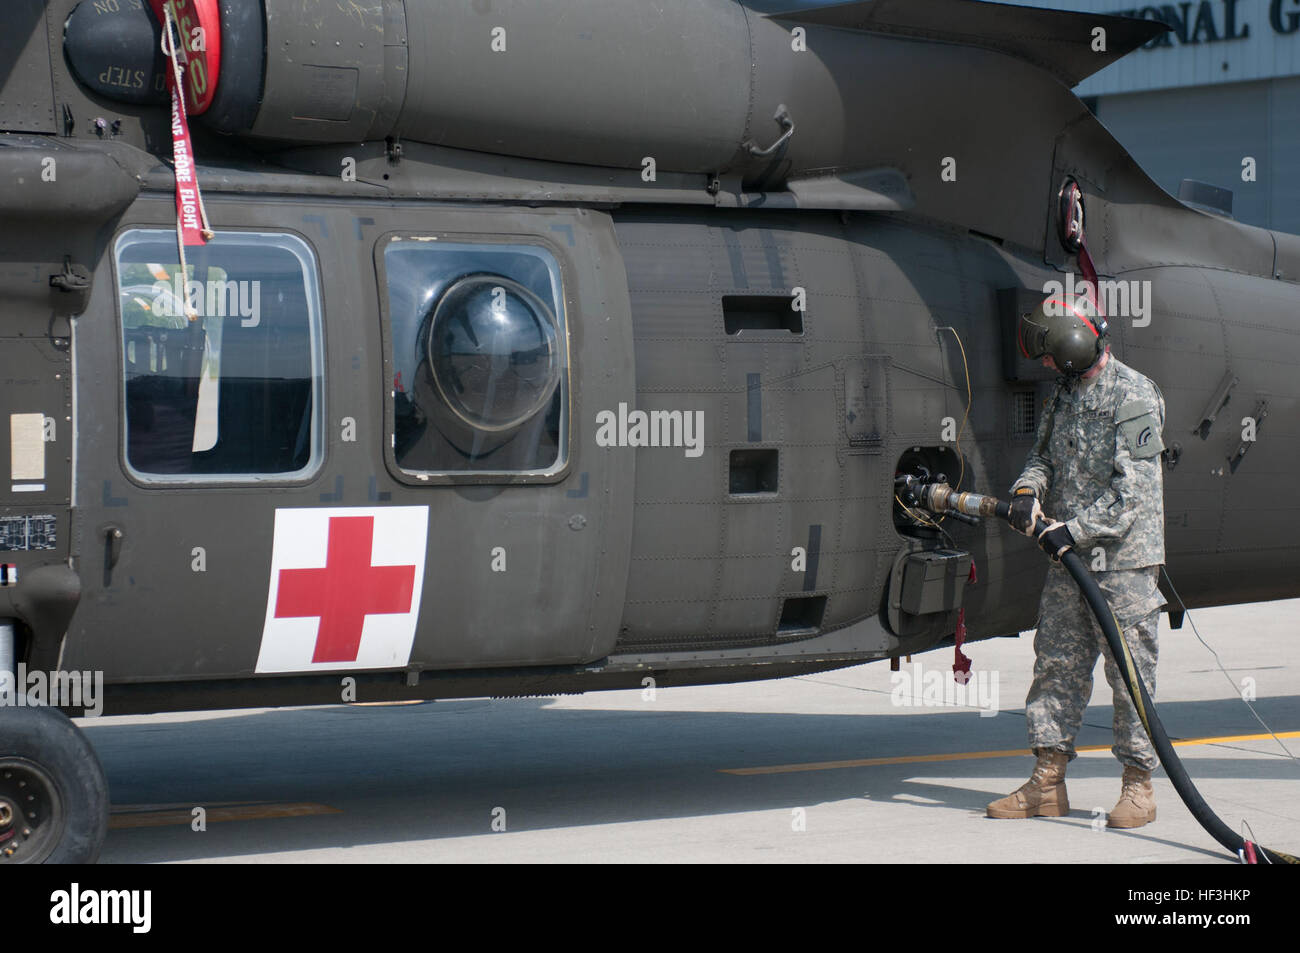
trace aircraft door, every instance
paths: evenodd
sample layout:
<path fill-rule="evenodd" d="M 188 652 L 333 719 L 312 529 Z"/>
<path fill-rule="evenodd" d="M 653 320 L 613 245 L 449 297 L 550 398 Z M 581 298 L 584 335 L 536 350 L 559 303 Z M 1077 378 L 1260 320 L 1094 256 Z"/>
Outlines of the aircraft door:
<path fill-rule="evenodd" d="M 630 554 L 634 462 L 630 454 L 606 453 L 595 444 L 595 414 L 635 398 L 627 281 L 608 215 L 586 211 L 396 208 L 362 217 L 345 205 L 295 209 L 314 237 L 270 225 L 286 215 L 282 208 L 218 207 L 218 214 L 240 222 L 178 264 L 174 229 L 146 225 L 121 231 L 77 333 L 77 564 L 83 596 L 68 632 L 64 664 L 119 680 L 164 680 L 345 671 L 577 664 L 607 655 L 619 634 Z"/>
<path fill-rule="evenodd" d="M 325 339 L 320 270 L 316 251 L 300 235 L 264 225 L 243 230 L 221 229 L 205 247 L 188 249 L 186 268 L 180 265 L 174 226 L 128 227 L 119 233 L 97 275 L 90 308 L 76 324 L 76 568 L 81 580 L 81 600 L 68 631 L 64 667 L 103 671 L 107 680 L 176 679 L 249 674 L 256 670 L 266 614 L 267 568 L 277 511 L 319 503 L 318 481 L 325 467 Z"/>
<path fill-rule="evenodd" d="M 608 654 L 619 632 L 630 555 L 633 459 L 596 447 L 594 419 L 598 411 L 632 401 L 635 391 L 626 276 L 609 218 L 599 212 L 552 210 L 439 210 L 436 230 L 418 226 L 415 217 L 379 238 L 376 249 L 386 381 L 384 459 L 388 494 L 409 506 L 427 508 L 429 528 L 421 616 L 410 664 L 430 668 L 588 662 Z"/>

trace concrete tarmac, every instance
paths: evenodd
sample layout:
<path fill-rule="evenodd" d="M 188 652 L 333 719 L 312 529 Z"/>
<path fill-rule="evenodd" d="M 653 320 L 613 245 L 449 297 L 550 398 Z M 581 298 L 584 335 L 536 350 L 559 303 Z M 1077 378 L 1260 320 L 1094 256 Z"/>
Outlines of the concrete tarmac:
<path fill-rule="evenodd" d="M 769 682 L 561 697 L 98 718 L 80 721 L 108 773 L 114 815 L 101 862 L 616 862 L 1233 863 L 1183 807 L 1162 769 L 1155 777 L 1158 821 L 1134 832 L 1107 830 L 1103 816 L 1117 801 L 1121 768 L 1110 753 L 1111 697 L 1099 661 L 1079 746 L 1087 749 L 1068 767 L 1069 817 L 995 821 L 984 816 L 985 803 L 1018 787 L 1030 772 L 1023 706 L 1032 667 L 1032 633 L 968 646 L 976 676 L 963 696 L 950 689 L 951 648 L 916 656 L 893 677 L 886 662 Z M 1248 823 L 1259 843 L 1300 853 L 1300 765 L 1282 747 L 1300 756 L 1300 600 L 1192 611 L 1202 636 L 1217 650 L 1227 677 L 1187 624 L 1176 632 L 1161 622 L 1157 704 L 1167 730 L 1207 802 L 1235 830 Z M 1241 698 L 1245 693 L 1282 742 L 1270 739 Z M 206 830 L 194 831 L 195 807 L 202 807 Z"/>

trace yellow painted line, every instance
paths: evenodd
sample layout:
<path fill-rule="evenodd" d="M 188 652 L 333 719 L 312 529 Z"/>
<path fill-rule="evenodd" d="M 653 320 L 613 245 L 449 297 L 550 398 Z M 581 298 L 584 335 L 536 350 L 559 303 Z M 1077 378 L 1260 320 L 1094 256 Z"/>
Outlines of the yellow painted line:
<path fill-rule="evenodd" d="M 264 819 L 342 813 L 339 809 L 325 805 L 314 803 L 301 802 L 272 804 L 262 803 L 216 806 L 194 805 L 205 807 L 207 822 L 217 822 Z M 180 825 L 190 825 L 193 821 L 193 806 L 166 810 L 140 810 L 125 806 L 113 809 L 109 823 L 109 829 L 123 829 Z"/>
<path fill-rule="evenodd" d="M 720 773 L 739 775 L 760 775 L 890 765 L 944 762 L 1032 755 L 1029 749 L 1012 749 L 974 752 L 963 752 L 793 764 L 730 769 L 719 769 Z M 1260 740 L 1271 740 L 1274 736 L 1266 733 L 1229 736 L 1221 736 L 1175 740 L 1171 743 L 1176 747 L 1218 744 Z M 1077 752 L 1110 751 L 1111 745 L 1077 746 Z M 1300 731 L 1276 732 L 1277 739 L 1300 738 Z"/>
<path fill-rule="evenodd" d="M 347 704 L 354 707 L 383 707 L 402 706 L 418 704 L 422 704 L 426 701 L 423 699 L 413 699 L 409 700 L 382 701 L 372 702 L 352 702 Z"/>

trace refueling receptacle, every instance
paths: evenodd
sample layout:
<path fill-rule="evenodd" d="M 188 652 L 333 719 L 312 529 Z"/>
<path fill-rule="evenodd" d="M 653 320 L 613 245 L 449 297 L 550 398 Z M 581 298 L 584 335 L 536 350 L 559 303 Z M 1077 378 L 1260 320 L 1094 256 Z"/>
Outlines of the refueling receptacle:
<path fill-rule="evenodd" d="M 904 541 L 892 564 L 886 593 L 884 618 L 889 629 L 913 650 L 919 650 L 940 641 L 955 630 L 972 562 L 972 555 L 959 545 L 933 515 L 922 511 L 910 495 L 912 487 L 918 484 L 942 483 L 962 472 L 961 460 L 950 447 L 916 447 L 909 448 L 900 458 L 896 470 L 893 516 L 895 528 Z M 957 516 L 964 521 L 977 522 L 965 517 Z"/>

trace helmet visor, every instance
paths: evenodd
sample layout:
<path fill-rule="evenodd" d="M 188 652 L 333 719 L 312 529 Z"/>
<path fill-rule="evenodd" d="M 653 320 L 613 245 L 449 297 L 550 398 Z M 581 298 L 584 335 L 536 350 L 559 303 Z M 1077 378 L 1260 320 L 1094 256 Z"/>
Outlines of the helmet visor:
<path fill-rule="evenodd" d="M 1032 360 L 1038 360 L 1047 354 L 1047 344 L 1048 328 L 1036 319 L 1037 315 L 1031 313 L 1021 316 L 1018 327 L 1018 339 L 1020 350 L 1025 357 Z"/>

